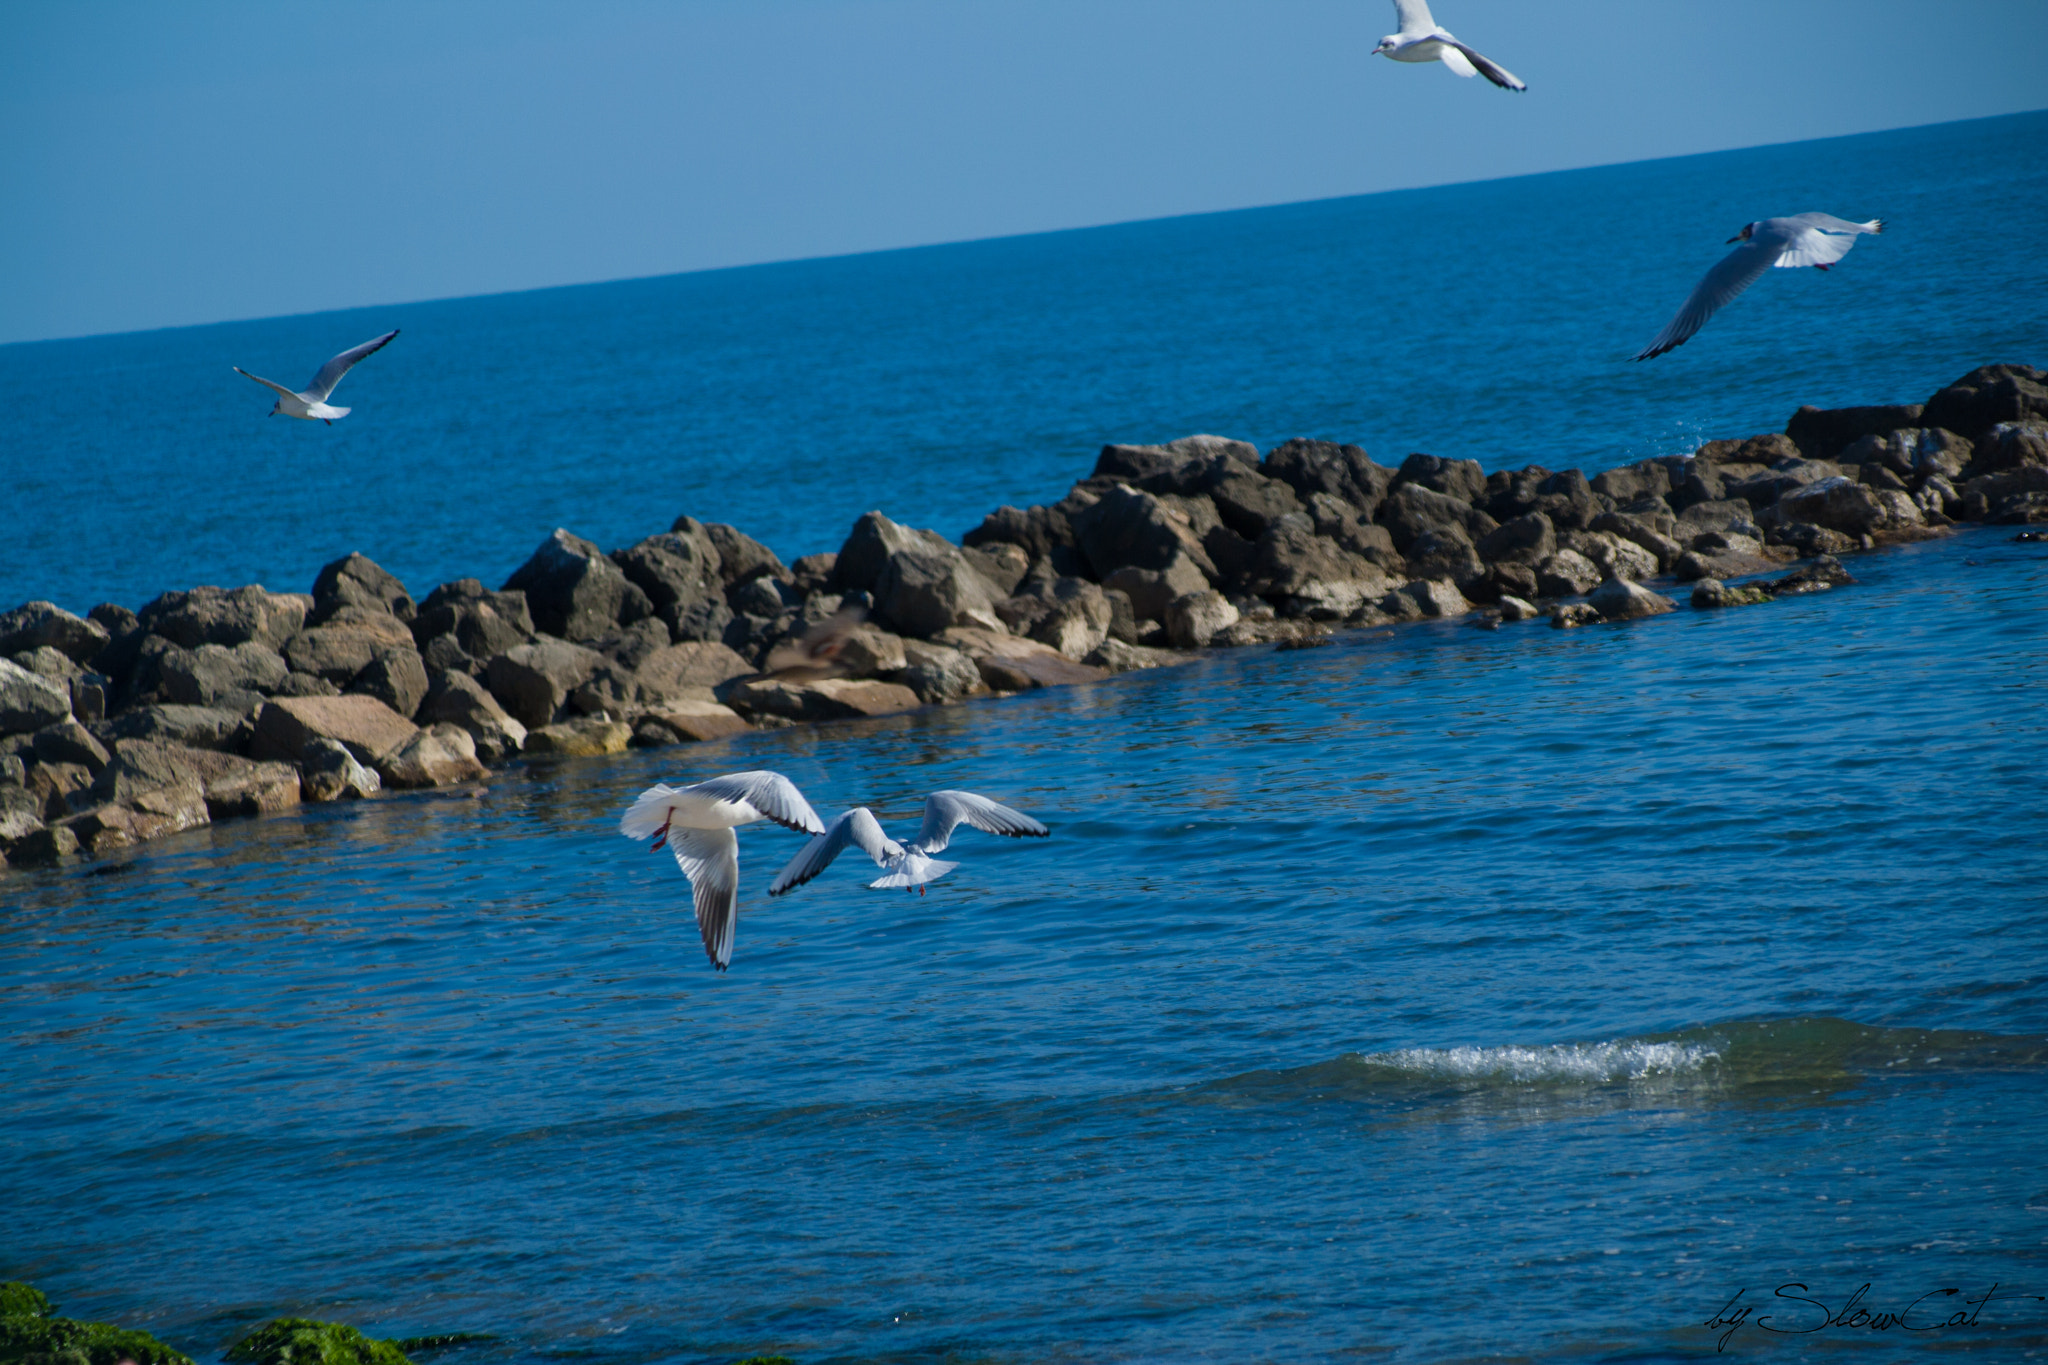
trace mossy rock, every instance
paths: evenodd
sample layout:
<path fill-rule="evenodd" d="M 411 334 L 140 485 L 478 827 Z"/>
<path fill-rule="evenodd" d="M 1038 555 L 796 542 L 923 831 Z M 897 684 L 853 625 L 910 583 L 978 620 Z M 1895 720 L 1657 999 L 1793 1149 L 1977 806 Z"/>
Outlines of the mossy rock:
<path fill-rule="evenodd" d="M 194 1365 L 189 1358 L 146 1332 L 100 1323 L 76 1321 L 59 1317 L 35 1316 L 25 1312 L 0 1316 L 0 1365 L 118 1365 L 127 1360 L 139 1365 Z"/>
<path fill-rule="evenodd" d="M 278 1318 L 267 1323 L 240 1338 L 227 1350 L 226 1359 L 239 1365 L 412 1365 L 397 1343 L 368 1337 L 351 1325 L 293 1318 Z"/>
<path fill-rule="evenodd" d="M 55 1308 L 42 1292 L 25 1283 L 19 1282 L 0 1282 L 0 1317 L 22 1316 L 36 1318 L 47 1318 L 54 1314 Z"/>
<path fill-rule="evenodd" d="M 736 1365 L 796 1365 L 793 1359 L 782 1355 L 751 1356 L 737 1362 Z"/>

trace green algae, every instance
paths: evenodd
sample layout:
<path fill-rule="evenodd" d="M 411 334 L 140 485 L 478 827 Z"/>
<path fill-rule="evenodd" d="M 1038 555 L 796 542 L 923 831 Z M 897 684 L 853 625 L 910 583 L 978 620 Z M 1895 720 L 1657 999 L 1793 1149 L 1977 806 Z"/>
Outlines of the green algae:
<path fill-rule="evenodd" d="M 239 1365 L 412 1365 L 398 1342 L 370 1338 L 351 1325 L 296 1318 L 277 1318 L 240 1337 L 226 1352 L 226 1359 Z"/>
<path fill-rule="evenodd" d="M 141 1365 L 194 1365 L 190 1358 L 143 1331 L 94 1322 L 82 1322 L 57 1316 L 47 1297 L 33 1287 L 19 1282 L 0 1283 L 0 1365 Z"/>

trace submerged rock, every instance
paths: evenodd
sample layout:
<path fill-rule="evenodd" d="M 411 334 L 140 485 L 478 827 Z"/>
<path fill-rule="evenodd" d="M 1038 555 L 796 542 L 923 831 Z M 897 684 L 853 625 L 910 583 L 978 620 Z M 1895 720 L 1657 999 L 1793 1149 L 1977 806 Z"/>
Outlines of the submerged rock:
<path fill-rule="evenodd" d="M 1625 578 L 1610 577 L 1597 586 L 1587 597 L 1586 604 L 1598 612 L 1602 619 L 1612 621 L 1635 619 L 1665 613 L 1676 609 L 1676 602 Z"/>
<path fill-rule="evenodd" d="M 45 1295 L 25 1283 L 9 1282 L 0 1285 L 0 1361 L 25 1365 L 193 1365 L 191 1359 L 144 1331 L 60 1317 Z"/>
<path fill-rule="evenodd" d="M 395 1341 L 368 1338 L 357 1328 L 344 1324 L 294 1318 L 277 1318 L 236 1339 L 224 1355 L 234 1365 L 412 1365 Z"/>

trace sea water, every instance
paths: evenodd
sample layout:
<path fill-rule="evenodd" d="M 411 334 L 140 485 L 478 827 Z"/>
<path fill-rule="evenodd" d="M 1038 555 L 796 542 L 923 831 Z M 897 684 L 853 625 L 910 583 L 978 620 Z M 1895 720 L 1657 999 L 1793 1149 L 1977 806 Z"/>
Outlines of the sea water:
<path fill-rule="evenodd" d="M 83 865 L 1 874 L 0 1276 L 39 1283 L 71 1314 L 145 1325 L 206 1361 L 249 1324 L 283 1313 L 356 1322 L 378 1336 L 490 1332 L 448 1361 L 713 1362 L 773 1349 L 805 1361 L 1244 1361 L 1700 1358 L 1913 1360 L 1944 1349 L 2009 1360 L 2047 1347 L 2048 1227 L 2048 819 L 2041 797 L 2048 549 L 1976 527 L 1948 539 L 1849 559 L 1857 584 L 1803 599 L 1577 631 L 1439 624 L 1347 634 L 1320 650 L 1242 650 L 1102 683 L 601 760 L 526 763 L 469 787 L 225 823 Z M 785 268 L 816 287 L 731 313 L 705 385 L 759 377 L 760 425 L 726 392 L 726 439 L 672 447 L 648 415 L 581 409 L 600 367 L 514 391 L 531 423 L 419 441 L 380 499 L 303 451 L 374 463 L 425 388 L 395 363 L 373 413 L 370 360 L 349 422 L 205 444 L 106 412 L 72 421 L 58 395 L 6 418 L 83 449 L 125 438 L 215 471 L 156 494 L 183 547 L 142 535 L 120 498 L 52 503 L 76 518 L 10 596 L 142 600 L 161 586 L 257 577 L 297 588 L 357 524 L 416 587 L 526 553 L 506 508 L 577 505 L 576 527 L 616 544 L 685 509 L 769 531 L 786 554 L 824 546 L 865 505 L 956 528 L 992 504 L 1052 496 L 1102 437 L 1331 434 L 1505 462 L 1600 463 L 1781 423 L 1794 402 L 1911 399 L 1983 360 L 2041 358 L 2040 239 L 2008 239 L 2004 298 L 1957 272 L 1951 310 L 1893 298 L 1905 227 L 1862 245 L 1831 278 L 1782 271 L 1654 367 L 1615 365 L 1637 336 L 1575 361 L 1529 264 L 1489 329 L 1421 310 L 1377 312 L 1265 297 L 1305 259 L 1372 261 L 1357 224 L 1488 203 L 1481 273 L 1524 239 L 1565 240 L 1531 204 L 1722 195 L 1812 165 L 1920 166 L 1884 185 L 1925 212 L 2033 184 L 2011 212 L 2041 215 L 2037 117 L 1587 173 L 1269 211 L 1273 256 L 1249 261 L 1260 213 L 950 249 L 917 294 L 913 253 Z M 707 968 L 673 862 L 616 835 L 617 812 L 645 785 L 755 766 L 787 772 L 825 812 L 864 802 L 900 833 L 932 788 L 976 788 L 1045 819 L 1049 841 L 959 837 L 959 869 L 922 897 L 871 890 L 853 858 L 784 899 L 762 891 L 799 839 L 770 826 L 741 832 L 742 914 L 732 972 Z M 771 270 L 420 307 L 467 323 L 483 364 L 523 364 L 524 328 L 619 336 L 616 385 L 655 366 L 662 297 L 777 278 Z M 1076 280 L 1105 258 L 1211 272 L 1171 318 L 1099 307 L 1062 339 L 1044 294 L 942 263 L 1019 257 Z M 0 350 L 9 377 L 64 351 L 146 369 L 203 336 L 372 332 L 367 314 Z M 871 344 L 832 342 L 868 382 L 815 409 L 778 381 L 808 366 L 800 327 L 866 290 L 877 311 Z M 1303 371 L 1443 345 L 1445 390 L 1347 398 Z M 243 439 L 276 443 L 254 516 L 217 473 L 251 454 Z M 630 482 L 648 460 L 697 469 L 716 498 Z M 1859 279 L 1928 330 L 1887 336 L 1850 293 Z M 464 440 L 499 455 L 474 485 L 437 479 Z M 977 388 L 958 349 L 932 341 L 946 317 L 983 339 Z M 888 384 L 874 356 L 922 348 L 928 373 Z M 1786 191 L 1734 218 L 1850 203 Z M 93 568 L 96 523 L 131 543 Z"/>

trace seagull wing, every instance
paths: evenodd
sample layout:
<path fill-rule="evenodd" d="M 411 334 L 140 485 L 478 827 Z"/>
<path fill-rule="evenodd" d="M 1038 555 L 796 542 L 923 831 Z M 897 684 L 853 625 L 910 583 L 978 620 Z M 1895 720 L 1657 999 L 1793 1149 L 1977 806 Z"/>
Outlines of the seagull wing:
<path fill-rule="evenodd" d="M 255 375 L 238 367 L 232 367 L 237 372 L 273 390 L 282 396 L 288 398 L 299 399 L 300 395 L 273 381 Z"/>
<path fill-rule="evenodd" d="M 1681 345 L 1698 331 L 1713 314 L 1737 297 L 1771 267 L 1782 248 L 1781 244 L 1750 241 L 1738 247 L 1706 273 L 1678 312 L 1650 345 L 1633 358 L 1638 361 L 1655 357 Z"/>
<path fill-rule="evenodd" d="M 767 819 L 797 832 L 812 834 L 823 833 L 826 827 L 791 780 L 774 771 L 756 770 L 715 777 L 694 785 L 689 791 L 717 799 L 746 802 Z"/>
<path fill-rule="evenodd" d="M 1505 69 L 1464 44 L 1453 41 L 1445 41 L 1446 52 L 1442 60 L 1456 71 L 1458 66 L 1452 63 L 1450 54 L 1454 52 L 1462 56 L 1467 64 L 1500 88 L 1525 92 L 1527 85 Z M 1460 75 L 1474 74 L 1469 70 L 1459 70 Z"/>
<path fill-rule="evenodd" d="M 943 790 L 929 794 L 925 804 L 923 825 L 912 847 L 929 854 L 937 853 L 948 846 L 952 832 L 963 822 L 984 832 L 1013 837 L 1047 837 L 1051 831 L 1042 823 L 1014 809 L 974 793 L 956 790 Z"/>
<path fill-rule="evenodd" d="M 1881 232 L 1882 219 L 1866 224 L 1853 223 L 1820 213 L 1809 213 L 1782 220 L 1791 229 L 1785 236 L 1785 248 L 1774 263 L 1779 268 L 1832 265 L 1846 256 L 1861 234 Z"/>
<path fill-rule="evenodd" d="M 1405 35 L 1430 33 L 1437 27 L 1425 0 L 1394 0 L 1400 34 Z"/>
<path fill-rule="evenodd" d="M 732 954 L 736 928 L 738 875 L 736 834 L 729 828 L 706 830 L 676 830 L 671 833 L 670 846 L 678 865 L 692 886 L 695 917 L 707 956 L 716 970 L 726 971 Z"/>
<path fill-rule="evenodd" d="M 836 818 L 824 833 L 814 836 L 774 879 L 767 892 L 772 896 L 783 894 L 817 877 L 850 844 L 857 846 L 879 866 L 887 866 L 889 861 L 902 855 L 902 848 L 886 836 L 868 808 L 861 807 L 848 810 Z"/>
<path fill-rule="evenodd" d="M 305 396 L 314 402 L 324 402 L 352 366 L 383 347 L 399 334 L 397 329 L 338 354 L 322 366 L 305 391 Z"/>
<path fill-rule="evenodd" d="M 1787 220 L 1802 227 L 1834 233 L 1879 235 L 1885 225 L 1884 220 L 1876 219 L 1860 223 L 1840 219 L 1828 214 L 1813 212 L 1793 216 Z"/>

